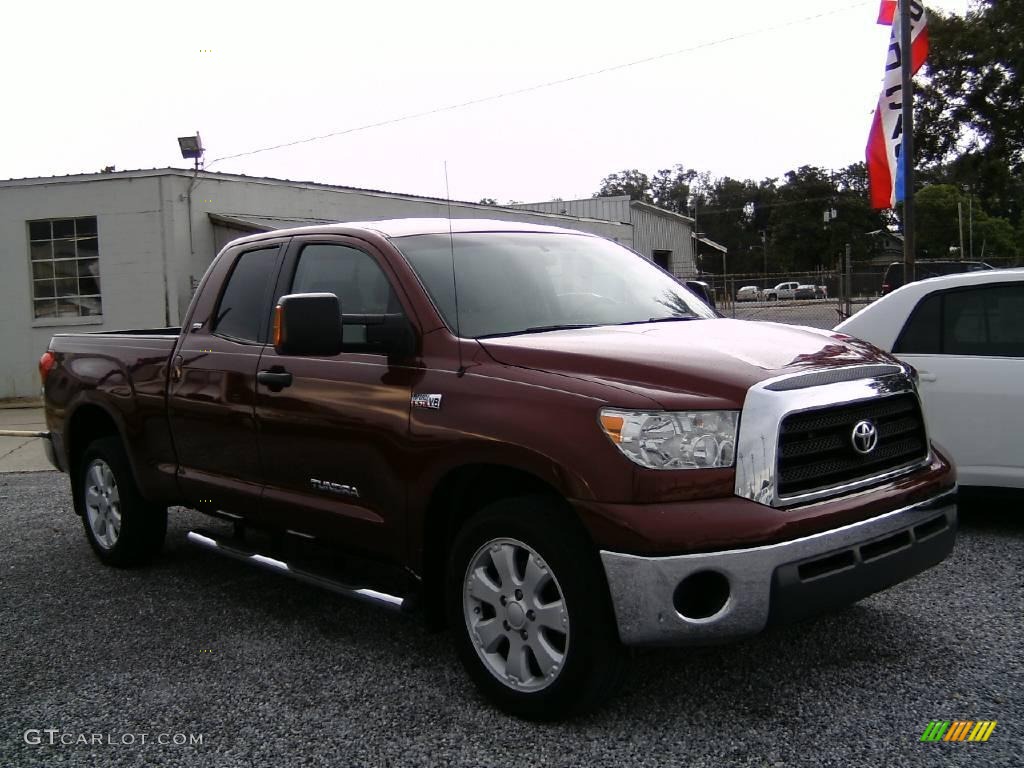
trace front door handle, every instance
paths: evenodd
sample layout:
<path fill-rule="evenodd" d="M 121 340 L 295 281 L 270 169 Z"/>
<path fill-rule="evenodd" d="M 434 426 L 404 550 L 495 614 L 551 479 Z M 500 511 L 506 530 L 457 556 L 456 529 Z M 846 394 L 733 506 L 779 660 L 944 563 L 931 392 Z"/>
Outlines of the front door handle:
<path fill-rule="evenodd" d="M 918 376 L 920 381 L 925 382 L 934 382 L 938 379 L 935 374 L 925 371 L 918 371 Z"/>
<path fill-rule="evenodd" d="M 276 366 L 269 370 L 265 370 L 257 372 L 257 382 L 266 386 L 272 391 L 277 392 L 286 387 L 291 386 L 293 379 L 292 374 L 286 371 L 279 366 Z"/>

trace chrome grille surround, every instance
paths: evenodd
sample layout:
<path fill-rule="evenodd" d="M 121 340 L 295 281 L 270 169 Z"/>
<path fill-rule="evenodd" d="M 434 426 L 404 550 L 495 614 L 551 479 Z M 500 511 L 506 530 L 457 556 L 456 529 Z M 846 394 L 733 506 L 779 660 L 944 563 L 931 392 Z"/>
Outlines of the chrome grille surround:
<path fill-rule="evenodd" d="M 748 391 L 741 414 L 737 441 L 735 495 L 772 507 L 792 506 L 849 493 L 902 476 L 930 463 L 932 456 L 930 442 L 924 459 L 833 486 L 786 496 L 778 494 L 778 461 L 780 428 L 785 417 L 801 412 L 850 404 L 863 403 L 909 392 L 918 398 L 909 367 L 900 367 L 897 372 L 880 374 L 877 364 L 833 369 L 845 371 L 842 378 L 863 373 L 863 378 L 853 378 L 815 386 L 792 388 L 789 380 L 813 376 L 814 372 L 788 374 L 758 383 Z"/>

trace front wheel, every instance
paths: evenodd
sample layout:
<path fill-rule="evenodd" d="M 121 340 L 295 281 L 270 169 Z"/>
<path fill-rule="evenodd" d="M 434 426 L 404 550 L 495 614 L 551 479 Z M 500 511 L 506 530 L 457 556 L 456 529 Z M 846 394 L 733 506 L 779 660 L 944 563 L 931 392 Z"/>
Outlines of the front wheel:
<path fill-rule="evenodd" d="M 517 716 L 540 720 L 560 719 L 598 706 L 612 692 L 621 672 L 623 652 L 619 642 L 604 576 L 592 545 L 556 501 L 541 496 L 497 501 L 469 521 L 456 539 L 448 570 L 449 617 L 461 661 L 480 690 L 501 709 Z"/>
<path fill-rule="evenodd" d="M 106 437 L 95 441 L 88 446 L 79 462 L 75 480 L 76 505 L 82 516 L 86 536 L 95 553 L 106 564 L 118 566 L 141 565 L 151 560 L 161 549 L 166 533 L 167 509 L 147 502 L 138 489 L 122 444 L 117 437 Z"/>

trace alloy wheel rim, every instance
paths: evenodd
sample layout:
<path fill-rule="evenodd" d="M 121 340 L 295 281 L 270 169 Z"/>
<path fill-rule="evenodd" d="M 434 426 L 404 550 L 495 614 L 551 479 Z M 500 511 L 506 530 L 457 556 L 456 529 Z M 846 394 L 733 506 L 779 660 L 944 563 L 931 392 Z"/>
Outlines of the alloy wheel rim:
<path fill-rule="evenodd" d="M 534 549 L 516 539 L 500 538 L 489 541 L 479 548 L 470 560 L 465 574 L 463 595 L 464 617 L 471 642 L 488 671 L 503 684 L 515 690 L 530 692 L 542 690 L 555 682 L 563 669 L 570 642 L 570 624 L 561 587 L 552 570 Z"/>
<path fill-rule="evenodd" d="M 120 533 L 121 523 L 121 512 L 119 492 L 114 474 L 107 463 L 101 459 L 95 459 L 88 466 L 85 473 L 84 500 L 88 523 L 95 539 L 99 546 L 107 550 L 112 549 L 116 544 Z"/>

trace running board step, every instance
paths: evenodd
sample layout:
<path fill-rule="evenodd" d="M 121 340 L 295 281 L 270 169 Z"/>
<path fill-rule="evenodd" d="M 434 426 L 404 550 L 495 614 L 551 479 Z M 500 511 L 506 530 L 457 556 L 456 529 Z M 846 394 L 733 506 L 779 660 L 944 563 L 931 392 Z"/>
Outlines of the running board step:
<path fill-rule="evenodd" d="M 236 542 L 219 539 L 205 531 L 188 531 L 187 540 L 193 544 L 209 551 L 322 588 L 341 595 L 377 605 L 395 611 L 409 610 L 412 602 L 409 598 L 403 598 L 368 588 L 352 586 L 312 572 L 300 569 L 288 563 L 245 548 Z"/>

